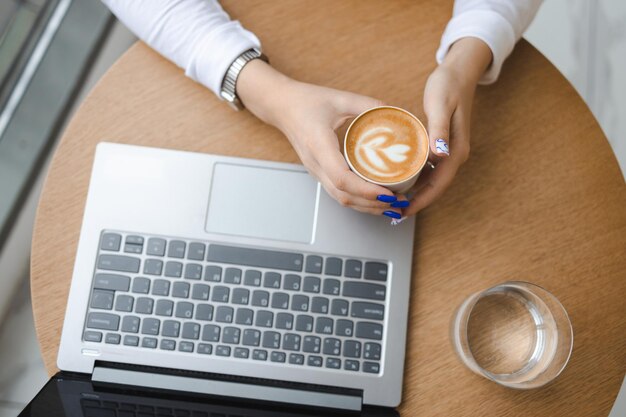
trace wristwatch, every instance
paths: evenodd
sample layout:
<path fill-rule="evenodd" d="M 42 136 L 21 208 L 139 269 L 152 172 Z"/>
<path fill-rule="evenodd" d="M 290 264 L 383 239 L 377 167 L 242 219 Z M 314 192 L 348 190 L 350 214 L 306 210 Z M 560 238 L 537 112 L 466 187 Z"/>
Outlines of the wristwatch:
<path fill-rule="evenodd" d="M 255 59 L 260 59 L 266 62 L 269 62 L 268 58 L 257 48 L 252 48 L 242 53 L 229 67 L 222 81 L 220 95 L 231 107 L 237 111 L 245 109 L 236 92 L 236 81 L 241 71 L 247 63 Z"/>

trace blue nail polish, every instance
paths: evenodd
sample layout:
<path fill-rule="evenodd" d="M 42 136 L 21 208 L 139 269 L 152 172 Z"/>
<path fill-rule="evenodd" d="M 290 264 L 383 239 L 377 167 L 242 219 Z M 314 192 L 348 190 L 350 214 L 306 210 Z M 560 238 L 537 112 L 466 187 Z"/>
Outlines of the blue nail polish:
<path fill-rule="evenodd" d="M 392 208 L 405 208 L 409 206 L 410 204 L 410 202 L 405 200 L 401 201 L 397 201 L 390 204 Z"/>
<path fill-rule="evenodd" d="M 382 214 L 388 217 L 396 219 L 400 219 L 401 217 L 401 215 L 400 214 L 393 211 L 386 211 Z"/>
<path fill-rule="evenodd" d="M 397 199 L 395 196 L 383 195 L 378 195 L 376 200 L 387 203 L 391 203 L 397 201 Z"/>

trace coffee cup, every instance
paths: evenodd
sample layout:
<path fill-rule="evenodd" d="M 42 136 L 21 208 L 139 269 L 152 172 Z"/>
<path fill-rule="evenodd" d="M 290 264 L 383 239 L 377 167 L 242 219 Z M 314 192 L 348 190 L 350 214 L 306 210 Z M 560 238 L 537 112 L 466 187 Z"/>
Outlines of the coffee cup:
<path fill-rule="evenodd" d="M 380 106 L 368 110 L 362 113 L 354 119 L 346 131 L 344 143 L 344 156 L 351 170 L 360 177 L 369 182 L 383 186 L 394 192 L 403 193 L 409 190 L 417 180 L 428 159 L 429 153 L 429 141 L 427 131 L 419 119 L 408 111 L 397 107 L 389 106 Z"/>

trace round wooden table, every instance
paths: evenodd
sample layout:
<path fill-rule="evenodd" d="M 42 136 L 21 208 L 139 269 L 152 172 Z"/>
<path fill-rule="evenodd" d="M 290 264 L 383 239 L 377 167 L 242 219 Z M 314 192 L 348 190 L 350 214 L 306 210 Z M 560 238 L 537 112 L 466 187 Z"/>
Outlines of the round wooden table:
<path fill-rule="evenodd" d="M 626 186 L 611 148 L 586 105 L 562 75 L 528 43 L 522 40 L 506 63 L 498 83 L 478 89 L 472 124 L 472 153 L 445 196 L 417 216 L 411 304 L 402 415 L 481 416 L 607 416 L 626 370 Z M 56 357 L 95 147 L 99 140 L 298 163 L 298 158 L 285 138 L 275 129 L 260 122 L 248 112 L 234 112 L 209 91 L 185 77 L 182 71 L 142 43 L 137 43 L 108 71 L 75 115 L 55 153 L 39 205 L 32 247 L 32 294 L 36 327 L 45 363 L 50 374 L 56 372 Z M 440 36 L 451 13 L 451 2 L 407 0 L 384 2 L 354 1 L 224 2 L 225 10 L 259 36 L 275 67 L 297 79 L 369 95 L 408 109 L 425 120 L 421 104 L 424 82 L 437 63 L 433 60 Z M 554 383 L 537 390 L 519 391 L 504 388 L 471 373 L 457 359 L 449 342 L 448 325 L 455 307 L 472 292 L 512 279 L 525 280 L 541 285 L 557 296 L 570 314 L 575 336 L 570 364 Z"/>

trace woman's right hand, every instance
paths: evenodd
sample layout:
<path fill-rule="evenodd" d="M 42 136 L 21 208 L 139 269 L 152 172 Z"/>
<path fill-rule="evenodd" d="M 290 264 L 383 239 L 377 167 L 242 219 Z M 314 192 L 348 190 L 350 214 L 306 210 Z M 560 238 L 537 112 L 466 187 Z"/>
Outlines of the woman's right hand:
<path fill-rule="evenodd" d="M 340 144 L 335 131 L 351 118 L 370 108 L 381 105 L 380 101 L 364 96 L 296 81 L 285 76 L 261 60 L 253 60 L 244 67 L 237 81 L 237 93 L 248 110 L 265 122 L 274 125 L 286 135 L 302 162 L 311 174 L 318 179 L 328 193 L 343 206 L 350 207 L 358 211 L 395 218 L 401 218 L 400 208 L 408 206 L 406 201 L 394 201 L 398 199 L 405 200 L 403 196 L 396 196 L 386 188 L 365 181 L 351 171 L 341 153 Z"/>

